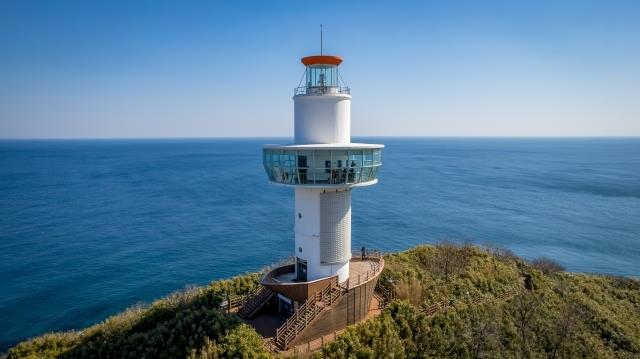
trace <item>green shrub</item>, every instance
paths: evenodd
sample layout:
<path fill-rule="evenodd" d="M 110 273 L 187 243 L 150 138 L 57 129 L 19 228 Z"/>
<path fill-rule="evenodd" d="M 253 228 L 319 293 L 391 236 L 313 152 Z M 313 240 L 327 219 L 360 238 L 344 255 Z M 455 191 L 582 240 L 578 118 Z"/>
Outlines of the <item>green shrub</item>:
<path fill-rule="evenodd" d="M 542 272 L 547 275 L 551 275 L 566 270 L 563 266 L 557 262 L 549 258 L 541 257 L 531 261 L 531 266 Z"/>

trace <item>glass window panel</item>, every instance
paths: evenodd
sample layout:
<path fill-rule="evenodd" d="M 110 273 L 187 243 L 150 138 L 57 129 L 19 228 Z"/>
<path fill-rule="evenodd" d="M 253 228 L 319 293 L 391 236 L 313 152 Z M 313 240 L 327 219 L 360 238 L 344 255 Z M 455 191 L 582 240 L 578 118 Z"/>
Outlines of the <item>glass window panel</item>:
<path fill-rule="evenodd" d="M 361 178 L 361 182 L 366 182 L 370 181 L 371 175 L 371 168 L 369 167 L 364 167 L 362 170 Z"/>
<path fill-rule="evenodd" d="M 357 183 L 357 168 L 354 166 L 349 166 L 347 172 L 347 183 Z"/>
<path fill-rule="evenodd" d="M 344 151 L 336 150 L 337 151 L 332 151 L 332 159 L 333 167 L 336 168 L 342 168 L 346 167 L 346 165 L 348 158 L 348 151 Z"/>
<path fill-rule="evenodd" d="M 376 166 L 372 168 L 371 175 L 371 180 L 375 179 L 377 178 L 377 174 L 378 172 L 379 166 Z"/>
<path fill-rule="evenodd" d="M 351 183 L 359 183 L 360 181 L 361 172 L 361 168 L 353 168 L 353 171 L 350 172 L 351 179 L 354 181 Z"/>
<path fill-rule="evenodd" d="M 373 155 L 372 150 L 364 150 L 363 153 L 363 165 L 365 166 L 369 166 L 373 165 Z"/>
<path fill-rule="evenodd" d="M 297 155 L 298 167 L 305 168 L 307 168 L 312 167 L 313 155 L 313 151 L 297 151 Z"/>
<path fill-rule="evenodd" d="M 323 150 L 318 150 L 314 151 L 314 168 L 319 169 L 325 169 L 326 167 L 327 161 L 329 161 L 329 166 L 327 167 L 330 167 L 331 154 L 330 151 L 326 150 L 322 151 Z"/>
<path fill-rule="evenodd" d="M 380 165 L 381 163 L 381 150 L 377 149 L 373 151 L 373 161 L 375 165 Z"/>
<path fill-rule="evenodd" d="M 307 67 L 306 74 L 306 81 L 307 87 L 333 87 L 337 86 L 338 80 L 337 70 L 337 66 L 329 65 L 322 65 L 318 66 L 311 66 Z"/>
<path fill-rule="evenodd" d="M 309 163 L 312 159 L 312 151 L 297 151 L 297 163 L 298 179 L 299 183 L 303 184 L 307 184 L 309 181 Z"/>
<path fill-rule="evenodd" d="M 349 151 L 349 156 L 350 166 L 361 167 L 362 167 L 362 151 Z"/>

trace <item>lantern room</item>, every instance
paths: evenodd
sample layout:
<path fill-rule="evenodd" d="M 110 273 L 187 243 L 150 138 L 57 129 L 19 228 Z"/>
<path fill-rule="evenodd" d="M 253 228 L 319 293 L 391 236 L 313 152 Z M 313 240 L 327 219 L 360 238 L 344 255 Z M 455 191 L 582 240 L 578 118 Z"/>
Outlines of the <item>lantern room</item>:
<path fill-rule="evenodd" d="M 342 80 L 339 73 L 339 66 L 343 59 L 338 56 L 322 55 L 303 57 L 300 61 L 306 66 L 304 77 L 304 86 L 298 86 L 295 91 L 295 95 L 315 94 L 336 93 L 349 93 L 349 89 Z"/>

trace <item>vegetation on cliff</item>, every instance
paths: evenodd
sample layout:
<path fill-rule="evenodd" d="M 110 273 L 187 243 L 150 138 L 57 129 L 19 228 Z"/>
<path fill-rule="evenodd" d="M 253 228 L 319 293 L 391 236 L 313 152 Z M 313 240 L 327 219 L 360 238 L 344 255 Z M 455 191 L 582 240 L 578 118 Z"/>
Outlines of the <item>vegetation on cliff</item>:
<path fill-rule="evenodd" d="M 146 307 L 138 306 L 107 319 L 103 322 L 81 331 L 47 334 L 19 344 L 9 351 L 8 358 L 202 358 L 266 358 L 270 356 L 262 345 L 262 339 L 256 332 L 233 314 L 227 314 L 218 310 L 221 303 L 226 300 L 227 294 L 240 295 L 248 293 L 257 286 L 257 273 L 212 283 L 209 287 L 195 287 L 154 302 Z"/>
<path fill-rule="evenodd" d="M 640 358 L 640 281 L 618 277 L 565 273 L 553 261 L 542 259 L 527 263 L 507 251 L 481 249 L 476 247 L 442 244 L 437 246 L 421 246 L 403 253 L 389 255 L 386 260 L 387 266 L 382 279 L 384 285 L 395 288 L 400 300 L 394 301 L 379 317 L 349 328 L 335 341 L 325 346 L 316 357 L 339 358 L 537 358 Z M 445 298 L 452 306 L 429 317 L 423 313 L 425 306 Z M 520 290 L 506 300 L 496 300 L 496 295 L 514 284 L 521 286 Z M 485 298 L 474 305 L 474 298 Z"/>
<path fill-rule="evenodd" d="M 315 356 L 333 358 L 421 358 L 425 357 L 492 358 L 502 357 L 511 358 L 640 358 L 640 282 L 629 278 L 566 273 L 555 262 L 545 259 L 527 262 L 504 250 L 443 243 L 435 246 L 420 246 L 405 252 L 385 256 L 386 266 L 379 283 L 395 292 L 396 299 L 377 317 L 349 328 L 335 341 L 324 346 Z M 257 274 L 212 283 L 209 287 L 194 288 L 157 301 L 146 307 L 136 307 L 84 330 L 44 335 L 19 344 L 8 352 L 8 358 L 265 358 L 272 356 L 264 347 L 260 336 L 240 320 L 217 309 L 228 293 L 235 296 L 247 293 L 257 286 Z M 435 303 L 447 303 L 446 308 L 428 316 L 424 311 Z"/>

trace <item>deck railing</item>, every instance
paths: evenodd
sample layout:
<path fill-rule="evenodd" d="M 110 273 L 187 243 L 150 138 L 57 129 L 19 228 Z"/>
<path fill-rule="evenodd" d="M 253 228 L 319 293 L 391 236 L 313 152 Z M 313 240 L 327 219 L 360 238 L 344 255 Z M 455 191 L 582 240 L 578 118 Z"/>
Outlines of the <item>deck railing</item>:
<path fill-rule="evenodd" d="M 347 284 L 347 288 L 351 288 L 356 287 L 374 278 L 378 275 L 382 268 L 384 261 L 382 257 L 382 253 L 379 251 L 365 251 L 364 255 L 360 252 L 353 252 L 351 260 L 354 261 L 367 261 L 370 267 L 365 273 L 360 273 L 356 276 L 354 275 L 350 277 Z"/>
<path fill-rule="evenodd" d="M 313 94 L 322 94 L 331 93 L 346 94 L 350 94 L 350 88 L 346 86 L 322 86 L 312 87 L 303 86 L 294 88 L 294 96 L 298 95 Z"/>
<path fill-rule="evenodd" d="M 261 272 L 262 272 L 261 279 L 268 279 L 269 281 L 273 281 L 277 282 L 278 281 L 274 278 L 278 275 L 283 273 L 274 273 L 275 270 L 283 268 L 288 266 L 295 265 L 296 261 L 296 256 L 290 256 L 283 258 L 279 261 L 263 268 Z"/>

